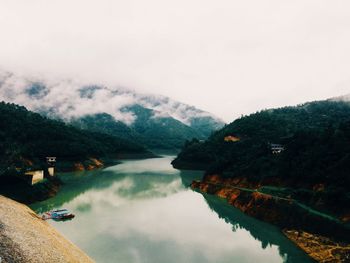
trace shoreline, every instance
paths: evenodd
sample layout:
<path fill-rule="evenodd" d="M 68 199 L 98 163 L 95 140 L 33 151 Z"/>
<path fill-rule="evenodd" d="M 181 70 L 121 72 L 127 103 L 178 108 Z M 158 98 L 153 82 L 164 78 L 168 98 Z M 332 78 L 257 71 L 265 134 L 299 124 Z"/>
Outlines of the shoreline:
<path fill-rule="evenodd" d="M 95 170 L 103 169 L 120 164 L 124 160 L 138 160 L 154 158 L 160 158 L 161 156 L 151 153 L 141 154 L 123 154 L 115 158 L 102 159 L 92 158 L 85 160 L 85 163 L 81 162 L 72 162 L 62 161 L 61 164 L 64 164 L 60 167 L 56 167 L 56 176 L 50 178 L 46 178 L 42 181 L 34 185 L 30 185 L 23 180 L 9 176 L 5 180 L 0 187 L 0 195 L 4 195 L 8 198 L 26 205 L 30 205 L 36 202 L 44 201 L 56 195 L 60 190 L 63 183 L 60 179 L 60 174 L 64 174 L 74 172 L 92 171 Z"/>
<path fill-rule="evenodd" d="M 324 263 L 329 262 L 350 262 L 350 244 L 342 242 L 337 242 L 329 238 L 299 230 L 283 229 L 282 231 L 285 236 L 294 243 L 301 249 L 306 252 L 309 256 L 318 262 Z"/>
<path fill-rule="evenodd" d="M 199 192 L 214 195 L 226 200 L 231 205 L 248 215 L 268 223 L 278 226 L 287 238 L 297 245 L 297 246 L 312 258 L 319 262 L 348 262 L 350 258 L 350 245 L 349 243 L 350 229 L 337 221 L 333 221 L 326 217 L 309 212 L 308 213 L 293 202 L 293 200 L 286 198 L 281 198 L 262 193 L 255 189 L 251 189 L 225 182 L 221 182 L 217 176 L 207 176 L 201 181 L 193 181 L 191 185 L 192 189 Z M 323 251 L 328 251 L 327 257 Z"/>

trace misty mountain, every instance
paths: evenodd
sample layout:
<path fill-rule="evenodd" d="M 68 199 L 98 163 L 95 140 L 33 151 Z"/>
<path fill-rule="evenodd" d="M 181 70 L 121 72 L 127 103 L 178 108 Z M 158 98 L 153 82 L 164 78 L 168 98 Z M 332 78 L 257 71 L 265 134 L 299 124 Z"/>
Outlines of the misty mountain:
<path fill-rule="evenodd" d="M 189 126 L 171 117 L 160 117 L 156 118 L 154 117 L 157 113 L 153 110 L 138 105 L 134 105 L 124 109 L 134 113 L 137 117 L 135 121 L 131 126 L 135 131 L 142 135 L 142 137 L 146 139 L 145 144 L 152 148 L 177 148 L 185 142 L 183 141 L 189 140 L 193 138 L 203 138 L 204 136 Z"/>
<path fill-rule="evenodd" d="M 115 136 L 121 138 L 135 141 L 139 141 L 139 134 L 137 133 L 131 128 L 122 122 L 116 120 L 110 115 L 106 113 L 98 113 L 100 114 L 89 115 L 79 118 L 72 119 L 70 122 L 72 125 L 81 129 L 93 131 L 95 132 L 99 132 Z"/>
<path fill-rule="evenodd" d="M 120 137 L 142 143 L 152 148 L 180 148 L 185 141 L 192 138 L 205 139 L 214 131 L 220 128 L 224 125 L 223 121 L 209 113 L 183 103 L 178 102 L 164 96 L 137 93 L 135 91 L 119 87 L 109 87 L 101 85 L 87 85 L 71 80 L 56 81 L 48 80 L 29 79 L 5 72 L 0 72 L 0 100 L 23 105 L 33 111 L 54 119 L 60 119 L 77 127 Z"/>
<path fill-rule="evenodd" d="M 200 125 L 198 131 L 171 117 L 154 118 L 153 116 L 156 114 L 154 110 L 148 109 L 139 105 L 134 105 L 121 109 L 126 111 L 131 112 L 137 117 L 133 123 L 128 126 L 122 122 L 115 120 L 111 115 L 104 113 L 86 116 L 72 120 L 71 124 L 79 128 L 97 132 L 101 132 L 110 135 L 136 142 L 140 144 L 146 145 L 150 148 L 154 148 L 171 149 L 178 148 L 187 140 L 195 138 L 205 139 L 207 135 L 200 133 Z"/>

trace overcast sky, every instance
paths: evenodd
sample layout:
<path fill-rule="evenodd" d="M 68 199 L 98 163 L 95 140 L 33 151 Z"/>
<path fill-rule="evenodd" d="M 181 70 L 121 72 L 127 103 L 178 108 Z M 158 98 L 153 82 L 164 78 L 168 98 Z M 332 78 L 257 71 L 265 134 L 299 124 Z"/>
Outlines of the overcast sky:
<path fill-rule="evenodd" d="M 350 0 L 328 0 L 276 0 L 272 1 L 254 0 L 179 0 L 173 1 L 153 0 L 0 0 L 0 68 L 22 74 L 41 76 L 47 78 L 73 78 L 82 81 L 127 87 L 140 91 L 162 94 L 211 112 L 228 122 L 241 115 L 271 107 L 296 104 L 306 101 L 336 96 L 350 92 Z"/>

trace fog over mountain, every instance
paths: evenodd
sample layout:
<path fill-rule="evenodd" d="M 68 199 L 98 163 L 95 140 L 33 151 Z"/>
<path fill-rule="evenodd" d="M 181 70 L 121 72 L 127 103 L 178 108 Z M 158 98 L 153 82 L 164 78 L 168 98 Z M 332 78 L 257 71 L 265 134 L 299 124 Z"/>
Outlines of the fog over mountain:
<path fill-rule="evenodd" d="M 79 128 L 111 135 L 143 144 L 150 148 L 173 149 L 181 147 L 186 140 L 196 139 L 206 139 L 211 133 L 224 125 L 223 121 L 211 114 L 186 104 L 181 103 L 164 96 L 140 93 L 121 87 L 108 87 L 103 85 L 89 84 L 71 80 L 56 80 L 28 78 L 6 72 L 0 72 L 0 100 L 25 106 L 30 110 L 40 113 L 50 118 L 60 119 Z"/>
<path fill-rule="evenodd" d="M 348 71 L 350 64 L 350 1 L 300 0 L 289 1 L 285 0 L 252 1 L 224 0 L 217 2 L 208 0 L 176 1 L 150 0 L 146 1 L 138 0 L 125 1 L 111 0 L 44 0 L 24 1 L 2 0 L 0 4 L 0 30 L 1 34 L 0 67 L 11 72 L 36 75 L 54 78 L 78 79 L 94 83 L 101 83 L 109 87 L 121 86 L 155 94 L 161 94 L 211 112 L 229 122 L 243 114 L 249 114 L 257 110 L 296 104 L 304 101 L 321 100 L 348 93 L 350 82 Z"/>
<path fill-rule="evenodd" d="M 0 99 L 6 101 L 26 106 L 30 110 L 47 114 L 51 117 L 58 117 L 68 121 L 72 119 L 94 114 L 103 113 L 107 113 L 113 116 L 117 120 L 129 125 L 135 121 L 136 115 L 131 111 L 126 110 L 126 106 L 131 106 L 137 104 L 154 111 L 154 118 L 160 117 L 171 117 L 189 126 L 194 118 L 211 117 L 219 123 L 223 122 L 209 113 L 160 95 L 142 94 L 120 87 L 110 87 L 80 83 L 73 80 L 64 80 L 56 81 L 40 79 L 31 79 L 19 76 L 6 72 L 0 72 Z"/>

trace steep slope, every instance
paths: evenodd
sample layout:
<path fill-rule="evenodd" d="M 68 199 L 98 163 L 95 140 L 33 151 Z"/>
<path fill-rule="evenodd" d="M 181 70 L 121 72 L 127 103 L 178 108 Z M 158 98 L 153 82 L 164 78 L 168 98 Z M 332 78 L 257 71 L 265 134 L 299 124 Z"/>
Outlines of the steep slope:
<path fill-rule="evenodd" d="M 45 115 L 51 118 L 62 119 L 67 123 L 71 122 L 78 127 L 85 128 L 129 139 L 139 138 L 153 147 L 163 147 L 167 148 L 180 147 L 186 139 L 192 139 L 191 135 L 203 140 L 215 130 L 222 127 L 224 123 L 213 115 L 185 104 L 170 99 L 166 97 L 137 93 L 133 91 L 118 87 L 114 88 L 98 85 L 85 85 L 81 83 L 66 80 L 55 82 L 44 80 L 27 79 L 10 73 L 0 72 L 0 99 L 26 106 L 31 110 Z M 168 134 L 170 130 L 175 132 L 173 136 L 164 136 L 160 138 L 137 132 L 132 128 L 137 127 L 141 130 L 147 130 L 153 125 L 159 133 Z M 149 112 L 146 120 L 143 115 L 145 111 Z M 135 110 L 136 105 L 144 110 Z M 178 135 L 181 140 L 174 137 Z M 100 116 L 103 120 L 99 121 Z M 93 123 L 94 120 L 99 124 Z"/>
<path fill-rule="evenodd" d="M 72 243 L 66 239 L 52 227 L 36 215 L 32 210 L 25 206 L 0 195 L 0 257 L 3 262 L 22 262 L 31 263 L 60 262 L 65 263 L 69 262 L 84 263 L 92 263 L 93 261 L 82 251 Z"/>

